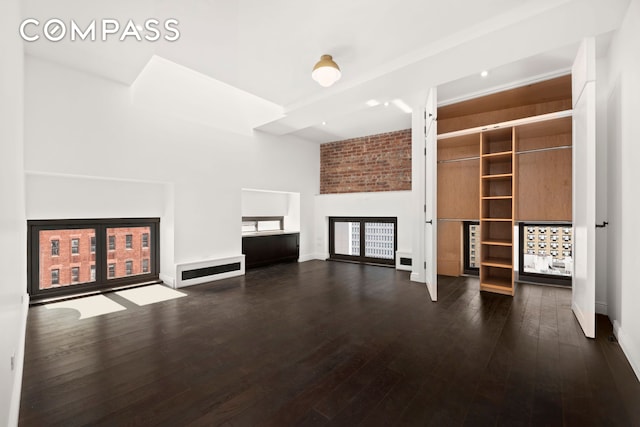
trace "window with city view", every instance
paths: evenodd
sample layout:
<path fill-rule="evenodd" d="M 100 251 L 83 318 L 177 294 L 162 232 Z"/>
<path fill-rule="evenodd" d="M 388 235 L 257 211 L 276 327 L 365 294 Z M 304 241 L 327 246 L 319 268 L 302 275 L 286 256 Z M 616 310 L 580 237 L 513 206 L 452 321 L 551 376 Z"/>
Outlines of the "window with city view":
<path fill-rule="evenodd" d="M 123 285 L 143 280 L 158 279 L 158 243 L 157 238 L 159 219 L 108 220 L 71 220 L 29 221 L 29 291 L 32 296 L 59 295 L 117 285 Z"/>
<path fill-rule="evenodd" d="M 349 217 L 343 218 L 331 217 L 329 234 L 330 258 L 334 259 L 374 263 L 395 264 L 395 254 L 397 247 L 397 219 L 389 217 L 379 218 L 359 218 Z"/>

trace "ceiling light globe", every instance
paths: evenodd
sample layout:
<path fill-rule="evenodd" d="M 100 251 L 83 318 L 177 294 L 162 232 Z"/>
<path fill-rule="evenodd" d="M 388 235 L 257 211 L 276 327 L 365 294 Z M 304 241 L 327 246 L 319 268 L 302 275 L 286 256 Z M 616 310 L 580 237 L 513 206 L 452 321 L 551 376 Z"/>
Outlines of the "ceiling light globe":
<path fill-rule="evenodd" d="M 322 55 L 321 59 L 314 67 L 312 74 L 312 78 L 319 84 L 324 87 L 328 87 L 334 84 L 341 77 L 341 73 L 339 68 L 337 64 L 332 59 L 331 55 Z"/>

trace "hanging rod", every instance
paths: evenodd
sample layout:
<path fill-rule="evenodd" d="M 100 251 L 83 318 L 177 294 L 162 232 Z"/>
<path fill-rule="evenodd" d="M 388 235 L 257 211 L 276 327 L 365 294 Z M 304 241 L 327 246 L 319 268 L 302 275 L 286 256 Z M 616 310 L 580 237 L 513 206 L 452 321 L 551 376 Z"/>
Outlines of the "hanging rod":
<path fill-rule="evenodd" d="M 539 152 L 550 151 L 564 149 L 570 149 L 572 148 L 572 145 L 551 147 L 536 149 L 521 151 L 516 152 L 516 154 L 525 154 Z M 473 157 L 469 157 L 457 159 L 453 159 L 441 160 L 437 161 L 438 164 L 445 163 L 459 162 L 464 161 L 479 160 L 481 156 L 475 156 Z"/>
<path fill-rule="evenodd" d="M 472 157 L 456 159 L 440 160 L 436 162 L 439 164 L 444 163 L 448 163 L 466 161 L 474 160 L 478 160 L 481 158 L 478 156 L 474 157 Z"/>
<path fill-rule="evenodd" d="M 523 154 L 539 152 L 550 151 L 564 149 L 569 149 L 573 147 L 571 145 L 567 145 L 565 146 L 550 147 L 544 148 L 536 149 L 521 151 L 516 152 L 516 154 Z"/>

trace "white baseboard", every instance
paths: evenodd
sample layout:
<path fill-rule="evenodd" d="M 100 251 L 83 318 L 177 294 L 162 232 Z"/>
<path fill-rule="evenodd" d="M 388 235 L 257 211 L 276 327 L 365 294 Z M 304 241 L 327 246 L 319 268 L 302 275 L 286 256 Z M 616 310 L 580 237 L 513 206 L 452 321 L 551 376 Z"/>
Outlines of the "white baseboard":
<path fill-rule="evenodd" d="M 23 372 L 25 348 L 26 328 L 29 305 L 30 298 L 28 294 L 24 294 L 22 298 L 22 310 L 20 322 L 20 341 L 15 357 L 15 374 L 10 406 L 9 411 L 9 415 L 8 426 L 18 426 L 19 413 Z"/>
<path fill-rule="evenodd" d="M 172 288 L 176 289 L 175 288 L 175 278 L 167 274 L 161 274 L 163 273 L 159 274 L 159 279 L 164 283 Z"/>
<path fill-rule="evenodd" d="M 313 254 L 308 254 L 300 255 L 298 259 L 298 262 L 304 262 L 317 259 L 315 254 L 311 253 Z"/>
<path fill-rule="evenodd" d="M 312 259 L 319 260 L 326 260 L 329 258 L 329 254 L 327 253 L 316 253 L 312 254 Z"/>
<path fill-rule="evenodd" d="M 616 319 L 613 324 L 614 333 L 622 350 L 630 364 L 638 380 L 640 381 L 640 344 L 634 341 L 627 336 Z"/>

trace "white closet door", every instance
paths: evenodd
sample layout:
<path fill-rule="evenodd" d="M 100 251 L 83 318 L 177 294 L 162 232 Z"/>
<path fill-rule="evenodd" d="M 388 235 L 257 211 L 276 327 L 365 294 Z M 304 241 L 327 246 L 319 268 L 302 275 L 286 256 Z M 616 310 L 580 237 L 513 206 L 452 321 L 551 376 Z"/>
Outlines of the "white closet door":
<path fill-rule="evenodd" d="M 437 107 L 437 90 L 433 87 L 429 92 L 427 99 L 425 111 L 425 218 L 424 230 L 425 240 L 425 254 L 426 284 L 432 300 L 437 302 L 437 123 L 436 119 Z"/>
<path fill-rule="evenodd" d="M 573 255 L 572 308 L 586 336 L 591 338 L 595 337 L 595 261 L 596 187 L 596 139 L 596 132 L 595 41 L 592 37 L 582 41 L 572 69 L 573 115 L 573 190 L 572 194 L 573 228 Z"/>

